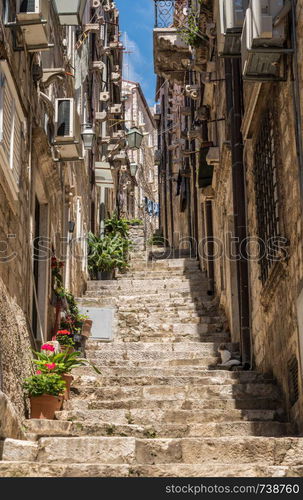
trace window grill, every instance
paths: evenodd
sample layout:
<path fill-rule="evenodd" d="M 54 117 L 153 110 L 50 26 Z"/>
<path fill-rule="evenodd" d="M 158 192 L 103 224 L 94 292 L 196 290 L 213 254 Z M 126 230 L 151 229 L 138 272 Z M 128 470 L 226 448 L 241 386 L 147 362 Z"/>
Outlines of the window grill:
<path fill-rule="evenodd" d="M 175 8 L 175 0 L 155 0 L 155 28 L 165 28 L 169 27 L 173 24 Z"/>
<path fill-rule="evenodd" d="M 191 0 L 154 0 L 155 10 L 155 28 L 165 28 L 174 27 L 178 28 L 183 26 L 187 18 L 188 14 L 188 10 L 191 5 Z"/>
<path fill-rule="evenodd" d="M 260 239 L 260 254 L 259 259 L 261 270 L 261 280 L 264 285 L 269 275 L 270 269 L 277 260 L 277 255 L 278 245 L 280 238 L 279 201 L 277 168 L 278 160 L 276 126 L 275 116 L 272 108 L 268 108 L 263 116 L 255 149 L 254 160 L 254 168 L 258 235 Z"/>
<path fill-rule="evenodd" d="M 289 361 L 288 366 L 288 374 L 289 396 L 289 401 L 291 406 L 293 406 L 297 401 L 299 397 L 299 382 L 298 365 L 298 361 L 296 356 L 294 354 Z"/>

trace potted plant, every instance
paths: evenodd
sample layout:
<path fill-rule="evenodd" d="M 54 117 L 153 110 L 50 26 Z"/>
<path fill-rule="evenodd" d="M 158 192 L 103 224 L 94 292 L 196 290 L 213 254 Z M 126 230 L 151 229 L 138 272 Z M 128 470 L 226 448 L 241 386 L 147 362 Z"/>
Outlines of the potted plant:
<path fill-rule="evenodd" d="M 88 316 L 83 314 L 78 314 L 76 318 L 76 326 L 80 326 L 78 327 L 82 329 L 81 330 L 82 336 L 87 337 L 89 337 L 91 333 L 92 323 L 93 323 L 92 320 L 90 320 Z"/>
<path fill-rule="evenodd" d="M 114 272 L 116 268 L 121 268 L 126 265 L 125 250 L 125 240 L 121 235 L 117 234 L 113 236 L 108 235 L 103 238 L 99 238 L 90 233 L 89 238 L 89 249 L 88 262 L 89 270 L 93 278 L 101 280 L 110 280 L 114 278 Z"/>
<path fill-rule="evenodd" d="M 64 351 L 73 352 L 74 350 L 75 343 L 73 339 L 73 333 L 67 330 L 59 330 L 56 335 L 56 339 L 59 343 L 60 345 L 61 351 Z"/>
<path fill-rule="evenodd" d="M 55 412 L 60 410 L 63 402 L 63 396 L 66 386 L 64 380 L 62 380 L 61 376 L 55 373 L 49 374 L 43 374 L 39 371 L 34 375 L 25 379 L 23 386 L 27 393 L 30 399 L 31 409 L 31 418 L 54 420 Z"/>
<path fill-rule="evenodd" d="M 143 221 L 141 219 L 135 218 L 130 220 L 129 219 L 129 224 L 132 226 L 138 226 L 143 225 Z"/>
<path fill-rule="evenodd" d="M 70 395 L 70 388 L 73 380 L 73 376 L 71 374 L 72 369 L 77 368 L 75 367 L 90 365 L 98 374 L 102 374 L 95 366 L 87 360 L 79 356 L 81 356 L 80 352 L 71 352 L 73 353 L 67 351 L 58 353 L 52 353 L 48 351 L 43 350 L 42 352 L 35 352 L 37 359 L 33 360 L 35 364 L 38 369 L 39 373 L 44 374 L 49 373 L 50 365 L 52 366 L 52 370 L 56 373 L 61 376 L 62 380 L 64 380 L 66 384 L 66 387 L 64 395 L 64 399 L 69 399 Z"/>

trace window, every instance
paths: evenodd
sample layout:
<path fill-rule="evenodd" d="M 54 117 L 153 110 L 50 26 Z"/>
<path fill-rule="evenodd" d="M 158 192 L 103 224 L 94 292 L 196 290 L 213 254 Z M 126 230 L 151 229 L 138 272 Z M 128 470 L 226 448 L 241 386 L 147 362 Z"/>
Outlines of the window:
<path fill-rule="evenodd" d="M 23 129 L 24 117 L 13 80 L 11 76 L 6 62 L 1 60 L 0 65 L 0 167 L 3 171 L 12 193 L 14 199 L 17 200 L 17 196 L 22 164 L 21 157 L 21 150 Z"/>
<path fill-rule="evenodd" d="M 278 154 L 278 143 L 275 118 L 273 110 L 270 107 L 265 113 L 262 119 L 258 136 L 255 148 L 254 161 L 254 169 L 258 234 L 261 243 L 260 252 L 261 280 L 264 285 L 269 275 L 270 270 L 277 258 L 272 249 L 274 240 L 279 241 L 280 235 L 279 200 L 277 170 Z"/>

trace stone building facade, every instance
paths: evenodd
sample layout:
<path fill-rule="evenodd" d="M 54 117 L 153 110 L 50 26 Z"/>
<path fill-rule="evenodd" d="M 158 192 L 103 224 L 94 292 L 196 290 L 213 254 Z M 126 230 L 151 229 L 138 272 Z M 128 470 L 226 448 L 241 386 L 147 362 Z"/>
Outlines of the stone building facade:
<path fill-rule="evenodd" d="M 65 10 L 64 3 L 59 0 L 36 2 L 37 13 L 25 2 L 8 0 L 0 4 L 0 323 L 0 413 L 8 411 L 20 416 L 25 411 L 22 382 L 31 371 L 31 348 L 38 348 L 41 342 L 52 337 L 56 311 L 52 299 L 51 257 L 64 262 L 64 286 L 77 296 L 85 290 L 87 278 L 86 249 L 86 237 L 88 230 L 96 231 L 99 223 L 98 202 L 101 189 L 96 172 L 99 161 L 103 161 L 106 126 L 111 126 L 110 119 L 116 116 L 116 108 L 104 119 L 102 113 L 105 105 L 100 92 L 110 92 L 106 107 L 120 102 L 119 86 L 121 81 L 122 47 L 119 41 L 119 12 L 111 1 L 95 8 L 87 1 L 78 2 L 73 16 Z M 95 133 L 96 141 L 85 149 L 81 133 L 90 132 Z M 114 125 L 111 129 L 111 137 L 121 128 Z M 112 179 L 108 191 L 114 193 L 114 184 Z M 0 438 L 4 431 L 0 425 Z M 112 193 L 107 204 L 114 198 Z"/>
<path fill-rule="evenodd" d="M 160 106 L 159 128 L 162 154 L 160 173 L 161 227 L 170 246 L 177 249 L 184 238 L 189 240 L 187 248 L 197 255 L 209 279 L 209 293 L 214 294 L 225 312 L 233 341 L 240 342 L 243 362 L 275 377 L 282 388 L 286 410 L 299 430 L 303 429 L 303 381 L 302 262 L 302 50 L 302 0 L 291 2 L 291 7 L 278 19 L 285 2 L 267 2 L 267 15 L 271 16 L 272 28 L 264 34 L 257 33 L 250 48 L 247 27 L 256 2 L 227 2 L 214 0 L 197 7 L 194 2 L 173 2 L 171 18 L 163 20 L 160 3 L 155 1 L 158 24 L 154 32 L 155 70 L 158 75 L 158 94 Z M 188 17 L 194 13 L 199 34 L 179 33 L 178 20 L 181 3 L 186 17 L 183 27 L 189 26 Z M 175 189 L 175 179 L 185 176 L 186 203 L 182 207 L 179 191 Z M 238 23 L 233 31 L 228 24 L 226 10 L 231 3 Z M 170 151 L 165 158 L 165 143 Z"/>
<path fill-rule="evenodd" d="M 139 149 L 128 150 L 128 158 L 132 177 L 128 184 L 126 183 L 122 192 L 125 214 L 129 219 L 138 218 L 144 221 L 145 235 L 148 240 L 158 228 L 159 224 L 159 206 L 158 183 L 158 167 L 155 160 L 155 153 L 157 145 L 157 135 L 154 117 L 154 110 L 149 107 L 139 83 L 123 80 L 122 86 L 122 90 L 125 112 L 125 125 L 127 130 L 131 130 L 134 126 L 144 135 Z"/>

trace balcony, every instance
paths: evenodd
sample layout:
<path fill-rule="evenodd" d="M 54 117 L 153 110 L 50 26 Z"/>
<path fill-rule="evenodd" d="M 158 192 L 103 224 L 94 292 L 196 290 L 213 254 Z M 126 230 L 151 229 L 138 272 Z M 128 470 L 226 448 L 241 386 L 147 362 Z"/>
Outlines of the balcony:
<path fill-rule="evenodd" d="M 186 16 L 184 8 L 187 6 L 187 0 L 154 0 L 155 10 L 154 47 L 154 57 L 155 71 L 159 76 L 176 81 L 182 82 L 184 78 L 184 71 L 190 67 L 192 56 L 192 52 L 190 46 L 183 40 L 180 32 L 180 28 L 186 20 Z"/>

